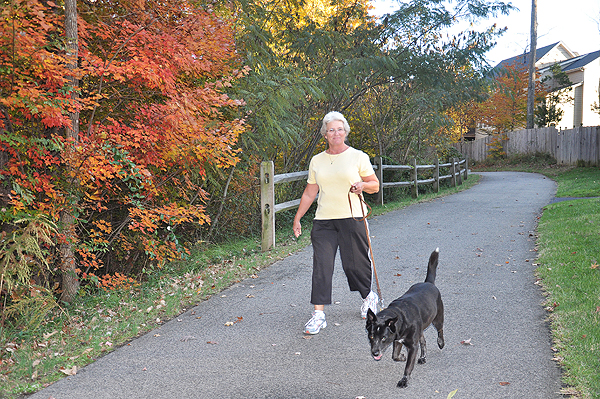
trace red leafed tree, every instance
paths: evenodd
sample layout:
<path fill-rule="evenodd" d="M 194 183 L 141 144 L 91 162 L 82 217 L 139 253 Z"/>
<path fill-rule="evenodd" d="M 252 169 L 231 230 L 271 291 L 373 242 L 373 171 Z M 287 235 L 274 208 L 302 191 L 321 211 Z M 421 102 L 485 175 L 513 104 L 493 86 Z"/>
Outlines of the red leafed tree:
<path fill-rule="evenodd" d="M 496 77 L 494 90 L 488 100 L 480 105 L 481 113 L 481 121 L 487 125 L 493 127 L 495 133 L 504 133 L 525 126 L 527 101 L 527 71 L 518 69 L 513 66 L 508 66 L 505 70 Z"/>
<path fill-rule="evenodd" d="M 495 78 L 495 83 L 491 95 L 485 102 L 478 104 L 477 111 L 479 118 L 476 120 L 491 129 L 492 138 L 491 147 L 491 154 L 494 156 L 503 156 L 502 147 L 502 141 L 506 139 L 506 133 L 517 129 L 524 129 L 526 125 L 527 112 L 528 72 L 526 69 L 518 68 L 513 65 L 509 65 L 503 70 L 499 72 Z M 535 85 L 536 98 L 543 98 L 546 92 L 539 80 Z"/>
<path fill-rule="evenodd" d="M 3 9 L 0 24 L 0 140 L 2 229 L 6 232 L 17 228 L 16 220 L 43 214 L 58 222 L 63 214 L 73 215 L 72 226 L 60 225 L 54 243 L 71 246 L 78 276 L 85 279 L 95 273 L 129 273 L 182 256 L 187 251 L 175 234 L 177 229 L 209 222 L 202 203 L 208 195 L 202 189 L 206 167 L 228 168 L 237 162 L 236 141 L 245 128 L 243 120 L 233 117 L 241 101 L 226 96 L 227 89 L 242 72 L 235 70 L 236 61 L 232 33 L 226 17 L 217 13 L 207 4 L 182 0 L 164 2 L 139 0 L 78 2 L 76 66 L 72 61 L 65 32 L 65 9 L 49 1 L 14 0 Z M 59 252 L 55 252 L 57 264 L 61 262 Z"/>

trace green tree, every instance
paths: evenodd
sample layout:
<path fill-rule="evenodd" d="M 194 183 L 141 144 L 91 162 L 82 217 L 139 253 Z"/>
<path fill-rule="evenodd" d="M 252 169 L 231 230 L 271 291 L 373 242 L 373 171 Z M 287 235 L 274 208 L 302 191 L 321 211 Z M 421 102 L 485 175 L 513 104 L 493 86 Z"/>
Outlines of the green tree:
<path fill-rule="evenodd" d="M 562 119 L 564 112 L 560 107 L 561 104 L 565 104 L 574 100 L 570 95 L 571 91 L 570 86 L 573 84 L 566 73 L 562 69 L 558 63 L 554 63 L 549 69 L 549 73 L 542 77 L 541 82 L 547 88 L 548 92 L 545 96 L 538 96 L 538 104 L 536 108 L 535 118 L 537 126 L 550 126 L 553 124 L 558 124 Z"/>

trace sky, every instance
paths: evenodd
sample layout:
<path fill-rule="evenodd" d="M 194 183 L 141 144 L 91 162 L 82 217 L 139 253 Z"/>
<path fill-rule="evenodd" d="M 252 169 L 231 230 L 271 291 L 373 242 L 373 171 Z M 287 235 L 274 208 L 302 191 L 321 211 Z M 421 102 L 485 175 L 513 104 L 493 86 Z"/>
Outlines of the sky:
<path fill-rule="evenodd" d="M 561 41 L 572 51 L 581 55 L 600 50 L 600 0 L 537 0 L 537 48 L 543 47 Z M 497 40 L 497 44 L 488 54 L 488 61 L 493 67 L 501 61 L 529 50 L 531 15 L 531 0 L 504 0 L 519 9 L 514 10 L 507 16 L 501 16 L 485 21 L 480 25 L 482 29 L 495 23 L 500 27 L 508 27 L 507 31 Z M 379 16 L 392 11 L 397 7 L 399 0 L 373 0 L 372 3 L 375 7 L 372 13 Z"/>

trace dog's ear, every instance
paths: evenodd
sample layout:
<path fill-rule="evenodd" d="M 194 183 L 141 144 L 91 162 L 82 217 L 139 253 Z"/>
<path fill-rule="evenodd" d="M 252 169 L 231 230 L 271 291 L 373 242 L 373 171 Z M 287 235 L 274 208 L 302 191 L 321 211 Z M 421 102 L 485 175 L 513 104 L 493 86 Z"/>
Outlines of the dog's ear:
<path fill-rule="evenodd" d="M 376 322 L 377 318 L 374 312 L 369 308 L 367 313 L 366 322 L 366 328 L 369 328 L 370 325 Z"/>
<path fill-rule="evenodd" d="M 386 322 L 386 327 L 388 327 L 392 333 L 395 333 L 396 331 L 396 322 L 398 321 L 398 317 L 393 317 L 395 318 L 388 319 Z"/>

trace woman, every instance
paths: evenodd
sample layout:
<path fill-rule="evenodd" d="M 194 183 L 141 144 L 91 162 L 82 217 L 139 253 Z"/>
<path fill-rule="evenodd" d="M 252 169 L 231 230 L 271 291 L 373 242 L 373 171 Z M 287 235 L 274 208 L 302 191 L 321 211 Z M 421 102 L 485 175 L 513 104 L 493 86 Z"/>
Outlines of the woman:
<path fill-rule="evenodd" d="M 323 119 L 321 133 L 327 142 L 328 148 L 311 159 L 307 184 L 302 196 L 293 224 L 293 231 L 297 238 L 301 233 L 301 219 L 319 194 L 317 209 L 311 233 L 311 240 L 313 247 L 313 267 L 311 301 L 314 306 L 312 318 L 306 323 L 304 333 L 315 334 L 327 326 L 323 307 L 331 303 L 333 270 L 336 252 L 339 248 L 343 268 L 351 291 L 358 291 L 363 299 L 363 304 L 361 308 L 362 317 L 365 318 L 369 307 L 375 312 L 378 300 L 377 294 L 371 291 L 371 282 L 372 272 L 367 237 L 363 221 L 354 219 L 363 216 L 359 196 L 362 192 L 375 193 L 379 191 L 379 183 L 367 154 L 346 144 L 346 138 L 351 130 L 344 116 L 338 112 L 330 112 Z M 348 197 L 349 191 L 352 203 L 350 208 Z"/>

